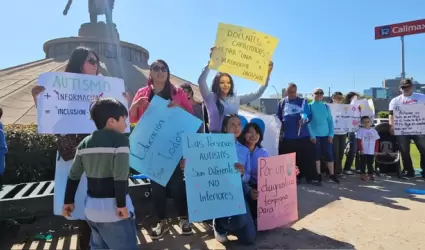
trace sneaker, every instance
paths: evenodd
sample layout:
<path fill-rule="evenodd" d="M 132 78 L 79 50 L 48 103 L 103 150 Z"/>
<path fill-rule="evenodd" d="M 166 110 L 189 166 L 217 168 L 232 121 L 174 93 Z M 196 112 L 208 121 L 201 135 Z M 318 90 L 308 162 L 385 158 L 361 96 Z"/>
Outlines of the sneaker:
<path fill-rule="evenodd" d="M 190 222 L 186 219 L 181 219 L 179 223 L 179 226 L 181 230 L 183 236 L 184 235 L 188 235 L 192 234 L 192 227 Z"/>
<path fill-rule="evenodd" d="M 409 180 L 416 177 L 415 176 L 414 174 L 404 174 L 403 176 L 402 174 L 402 179 Z"/>
<path fill-rule="evenodd" d="M 360 177 L 362 181 L 367 181 L 368 179 L 366 175 L 367 174 L 361 174 Z"/>
<path fill-rule="evenodd" d="M 337 177 L 340 179 L 346 179 L 346 176 L 343 174 L 337 174 Z"/>
<path fill-rule="evenodd" d="M 358 174 L 361 174 L 361 171 L 360 170 L 356 170 L 354 171 Z"/>
<path fill-rule="evenodd" d="M 344 170 L 344 174 L 347 175 L 354 175 L 354 173 L 350 170 Z"/>
<path fill-rule="evenodd" d="M 224 243 L 228 241 L 227 234 L 228 233 L 222 234 L 221 234 L 214 230 L 214 234 L 215 238 L 218 242 L 223 244 Z"/>
<path fill-rule="evenodd" d="M 307 181 L 307 184 L 310 184 L 316 186 L 322 186 L 322 182 L 321 181 L 319 182 L 318 180 L 314 180 L 312 181 L 311 180 Z"/>
<path fill-rule="evenodd" d="M 330 182 L 333 182 L 338 184 L 341 182 L 337 179 L 336 175 L 330 175 L 329 178 Z"/>
<path fill-rule="evenodd" d="M 169 227 L 165 221 L 160 221 L 162 222 L 158 222 L 155 228 L 152 228 L 152 231 L 150 237 L 155 240 L 160 239 L 162 238 L 165 233 L 169 231 Z"/>
<path fill-rule="evenodd" d="M 318 183 L 322 183 L 322 175 L 320 174 L 318 174 L 317 181 Z"/>
<path fill-rule="evenodd" d="M 374 181 L 375 180 L 375 176 L 373 174 L 369 174 L 368 178 L 369 176 L 369 180 Z"/>
<path fill-rule="evenodd" d="M 375 173 L 376 176 L 381 177 L 380 169 L 378 168 L 376 168 Z"/>

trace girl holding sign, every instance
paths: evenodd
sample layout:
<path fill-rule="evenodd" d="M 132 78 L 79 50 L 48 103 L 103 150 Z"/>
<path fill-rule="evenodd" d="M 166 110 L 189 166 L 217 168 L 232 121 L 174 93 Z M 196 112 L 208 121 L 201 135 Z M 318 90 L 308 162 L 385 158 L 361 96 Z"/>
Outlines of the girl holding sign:
<path fill-rule="evenodd" d="M 234 90 L 234 83 L 232 78 L 228 73 L 217 72 L 217 73 L 213 80 L 211 92 L 208 88 L 207 79 L 210 70 L 207 65 L 203 70 L 198 80 L 199 88 L 207 109 L 209 118 L 209 132 L 219 132 L 224 118 L 224 116 L 231 114 L 237 114 L 240 105 L 245 105 L 259 98 L 265 91 L 268 85 L 270 74 L 273 68 L 273 62 L 270 62 L 269 67 L 268 76 L 265 85 L 261 86 L 256 92 L 244 95 L 235 95 Z M 215 48 L 212 48 L 210 54 L 210 59 L 213 52 Z"/>
<path fill-rule="evenodd" d="M 229 217 L 214 219 L 213 224 L 215 239 L 221 243 L 228 241 L 227 234 L 230 233 L 236 236 L 241 243 L 246 245 L 253 244 L 256 238 L 256 230 L 253 218 L 252 218 L 248 203 L 246 203 L 246 213 Z M 245 181 L 245 180 L 249 180 L 250 174 L 250 165 L 249 150 L 237 141 L 236 142 L 236 149 L 238 157 L 238 163 L 235 164 L 235 168 L 240 172 L 243 180 L 244 180 L 243 187 L 244 197 L 247 202 L 250 198 L 257 200 L 257 192 L 249 187 Z M 224 116 L 221 133 L 233 133 L 236 141 L 241 134 L 242 129 L 240 117 L 235 114 Z"/>
<path fill-rule="evenodd" d="M 180 107 L 192 114 L 192 106 L 186 94 L 181 88 L 177 88 L 172 85 L 170 81 L 170 71 L 166 62 L 162 60 L 155 60 L 150 67 L 150 74 L 148 79 L 147 86 L 138 90 L 129 109 L 130 122 L 134 126 L 143 115 L 152 99 L 156 95 L 170 101 L 169 107 Z M 174 166 L 164 166 L 171 168 L 176 168 L 166 187 L 164 187 L 151 180 L 152 195 L 156 212 L 158 217 L 158 222 L 152 230 L 150 235 L 152 239 L 161 239 L 165 233 L 169 231 L 169 227 L 166 222 L 167 193 L 169 193 L 174 199 L 180 221 L 179 225 L 183 234 L 187 235 L 192 233 L 192 227 L 187 218 L 188 213 L 186 192 L 184 179 L 182 170 Z"/>
<path fill-rule="evenodd" d="M 258 174 L 258 159 L 268 157 L 268 153 L 261 145 L 263 138 L 264 131 L 263 131 L 265 127 L 263 122 L 262 130 L 260 125 L 254 122 L 250 122 L 245 126 L 239 139 L 240 143 L 248 148 L 250 153 L 250 170 L 251 168 L 249 184 L 251 188 L 252 198 L 247 200 L 250 207 L 252 217 L 255 221 L 257 218 L 257 200 L 256 198 L 258 194 L 257 188 Z"/>
<path fill-rule="evenodd" d="M 54 211 L 54 215 L 62 215 L 62 210 L 65 192 L 66 180 L 70 171 L 77 147 L 80 141 L 84 139 L 86 135 L 67 134 L 69 135 L 62 135 L 57 137 L 58 157 L 56 164 L 55 178 Z M 83 47 L 77 47 L 71 54 L 67 65 L 64 72 L 82 74 L 97 75 L 99 71 L 99 57 L 93 50 Z M 76 208 L 72 218 L 67 218 L 69 219 L 78 220 L 79 224 L 78 228 L 79 232 L 79 243 L 80 249 L 89 249 L 89 243 L 91 235 L 91 230 L 85 219 L 83 202 L 87 195 L 87 180 L 85 176 L 83 176 L 79 185 L 75 201 L 76 201 L 75 206 Z M 36 107 L 37 105 L 37 97 L 45 90 L 44 86 L 37 85 L 32 88 L 32 94 L 34 101 Z M 57 180 L 62 178 L 66 178 L 62 181 Z"/>

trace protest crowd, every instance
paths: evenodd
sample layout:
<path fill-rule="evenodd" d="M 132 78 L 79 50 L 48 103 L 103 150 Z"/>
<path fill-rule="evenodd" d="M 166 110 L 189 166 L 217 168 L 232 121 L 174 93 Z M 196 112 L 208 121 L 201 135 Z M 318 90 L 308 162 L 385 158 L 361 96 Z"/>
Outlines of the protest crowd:
<path fill-rule="evenodd" d="M 150 231 L 151 239 L 161 239 L 170 229 L 167 223 L 167 197 L 173 198 L 179 219 L 179 226 L 183 235 L 192 235 L 192 222 L 205 221 L 211 224 L 216 241 L 225 243 L 229 234 L 236 236 L 241 244 L 249 245 L 255 243 L 257 232 L 287 225 L 298 219 L 296 187 L 303 184 L 321 186 L 327 179 L 332 184 L 339 184 L 349 175 L 359 174 L 361 181 L 373 181 L 381 175 L 374 158 L 384 157 L 382 150 L 383 132 L 373 125 L 374 116 L 364 113 L 358 93 L 351 92 L 344 96 L 341 92 L 333 93 L 331 103 L 324 103 L 324 90 L 319 88 L 313 89 L 313 99 L 310 103 L 297 95 L 297 85 L 291 82 L 286 89 L 286 96 L 278 104 L 276 115 L 271 118 L 278 121 L 279 127 L 272 127 L 260 117 L 250 120 L 239 114 L 239 107 L 260 98 L 267 88 L 274 65 L 270 60 L 264 83 L 256 92 L 240 95 L 235 94 L 236 85 L 230 73 L 217 72 L 213 78 L 211 88 L 208 84 L 210 59 L 199 76 L 198 83 L 203 102 L 195 101 L 191 83 L 176 88 L 170 81 L 170 66 L 163 60 L 157 60 L 151 63 L 148 81 L 132 98 L 126 92 L 114 93 L 122 99 L 109 96 L 96 97 L 90 105 L 90 118 L 96 129 L 89 134 L 57 134 L 58 158 L 56 168 L 67 176 L 67 182 L 61 184 L 62 188 L 55 187 L 55 203 L 61 204 L 61 208 L 55 207 L 55 214 L 79 222 L 80 249 L 139 249 L 136 236 L 135 213 L 131 198 L 128 194 L 128 179 L 131 167 L 150 179 L 153 200 L 157 221 Z M 394 142 L 394 150 L 401 153 L 404 170 L 399 177 L 410 178 L 416 176 L 410 155 L 410 141 L 415 143 L 421 155 L 425 155 L 425 135 L 410 133 L 398 134 L 396 125 L 400 108 L 409 105 L 425 105 L 425 95 L 412 92 L 412 82 L 408 78 L 400 83 L 401 94 L 390 102 L 389 136 Z M 92 49 L 78 46 L 71 54 L 65 72 L 96 77 L 99 73 L 100 59 Z M 266 129 L 275 129 L 277 154 L 273 156 L 264 146 Z M 35 105 L 40 109 L 40 94 L 49 89 L 40 83 L 32 89 Z M 1 158 L 7 151 L 3 132 L 0 136 Z M 340 113 L 352 109 L 355 116 L 345 117 Z M 341 129 L 339 123 L 344 123 L 345 119 L 351 119 L 349 125 Z M 129 138 L 126 134 L 128 131 L 127 118 L 133 129 Z M 276 182 L 272 177 L 267 177 L 272 172 L 278 174 Z M 218 193 L 210 186 L 223 186 Z M 211 59 L 218 48 L 213 47 L 210 54 Z M 155 148 L 161 148 L 162 152 L 150 152 Z M 357 158 L 356 168 L 352 171 L 352 166 Z M 271 199 L 268 192 L 278 195 Z M 213 175 L 216 180 L 206 178 Z M 225 199 L 228 203 L 219 203 Z"/>

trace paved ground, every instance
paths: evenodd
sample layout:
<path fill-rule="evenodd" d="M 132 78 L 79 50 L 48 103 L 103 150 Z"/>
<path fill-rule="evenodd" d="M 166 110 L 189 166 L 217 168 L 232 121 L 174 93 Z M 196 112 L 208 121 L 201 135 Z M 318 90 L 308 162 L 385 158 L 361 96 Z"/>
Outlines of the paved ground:
<path fill-rule="evenodd" d="M 407 181 L 391 178 L 381 178 L 374 182 L 362 182 L 355 177 L 344 179 L 340 185 L 327 183 L 322 187 L 316 187 L 301 185 L 298 190 L 300 220 L 290 228 L 278 229 L 264 233 L 260 233 L 256 245 L 251 247 L 241 247 L 236 242 L 231 242 L 225 246 L 214 240 L 207 225 L 195 224 L 193 236 L 180 236 L 177 225 L 162 241 L 152 241 L 141 225 L 138 237 L 140 242 L 141 249 L 262 249 L 407 249 L 425 249 L 425 242 L 423 238 L 423 230 L 425 226 L 425 196 L 410 196 L 403 191 L 407 188 L 425 189 L 425 183 L 421 180 Z M 4 237 L 0 244 L 0 249 L 76 249 L 77 241 L 76 230 L 65 223 L 69 223 L 61 218 L 52 216 L 38 219 L 36 223 L 28 225 L 23 225 L 18 234 Z M 45 232 L 52 230 L 53 240 L 49 242 L 33 240 L 34 235 L 40 232 Z"/>

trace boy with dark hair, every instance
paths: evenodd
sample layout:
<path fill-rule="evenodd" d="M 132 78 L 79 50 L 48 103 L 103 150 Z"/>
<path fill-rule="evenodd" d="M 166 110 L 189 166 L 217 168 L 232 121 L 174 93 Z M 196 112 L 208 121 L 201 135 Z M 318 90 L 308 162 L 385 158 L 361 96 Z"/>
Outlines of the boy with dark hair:
<path fill-rule="evenodd" d="M 371 118 L 367 116 L 363 116 L 361 119 L 361 123 L 362 127 L 356 132 L 356 136 L 358 145 L 358 149 L 360 156 L 360 164 L 361 180 L 365 181 L 369 178 L 366 175 L 366 165 L 367 167 L 368 174 L 370 180 L 375 180 L 374 173 L 374 169 L 373 165 L 376 153 L 378 152 L 379 146 L 379 141 L 380 137 L 376 130 L 371 127 L 372 123 Z"/>
<path fill-rule="evenodd" d="M 1 190 L 3 183 L 3 176 L 5 169 L 5 156 L 8 151 L 5 135 L 2 122 L 0 120 L 0 188 Z M 1 107 L 0 109 L 0 119 L 1 120 L 3 113 L 3 111 Z"/>
<path fill-rule="evenodd" d="M 77 152 L 67 182 L 63 212 L 63 216 L 70 216 L 74 209 L 74 198 L 81 176 L 85 171 L 88 182 L 88 197 L 85 204 L 85 214 L 87 222 L 92 229 L 90 244 L 92 249 L 138 249 L 134 216 L 134 209 L 128 191 L 129 159 L 129 138 L 124 135 L 128 113 L 126 107 L 117 100 L 110 98 L 104 98 L 96 101 L 91 108 L 91 117 L 96 126 L 97 130 L 83 140 L 77 148 Z"/>

